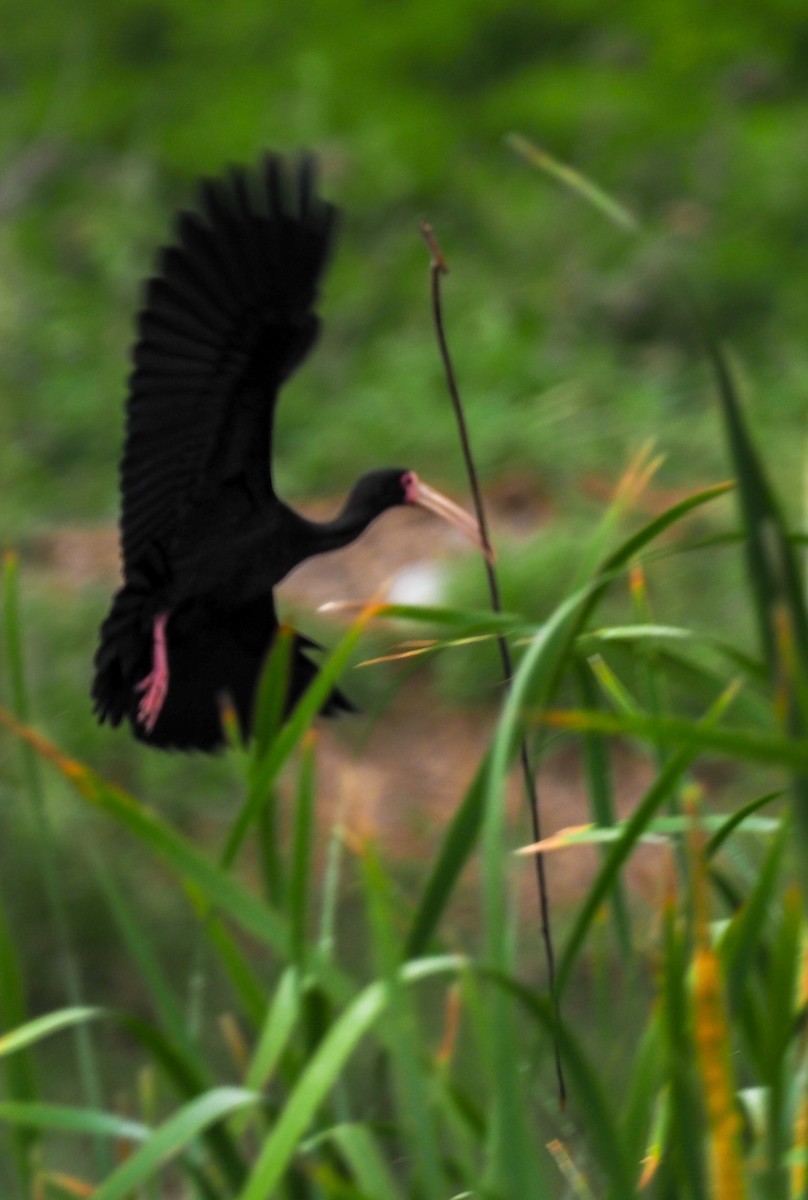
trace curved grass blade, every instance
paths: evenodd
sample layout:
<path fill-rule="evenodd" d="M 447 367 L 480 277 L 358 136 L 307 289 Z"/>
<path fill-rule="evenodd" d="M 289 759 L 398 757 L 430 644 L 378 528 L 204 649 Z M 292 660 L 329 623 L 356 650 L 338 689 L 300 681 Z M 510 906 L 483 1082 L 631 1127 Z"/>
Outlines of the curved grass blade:
<path fill-rule="evenodd" d="M 194 885 L 210 903 L 263 942 L 268 942 L 282 955 L 289 953 L 288 926 L 282 917 L 270 909 L 226 872 L 217 867 L 189 841 L 180 835 L 158 816 L 121 789 L 103 780 L 89 768 L 67 757 L 35 730 L 18 722 L 6 710 L 0 709 L 0 722 L 33 747 L 39 755 L 52 763 L 68 780 L 85 800 L 114 818 L 126 831 L 146 846 L 151 853 L 166 864 L 185 885 Z"/>
<path fill-rule="evenodd" d="M 789 822 L 782 822 L 757 871 L 754 885 L 746 896 L 743 904 L 726 927 L 720 946 L 729 997 L 739 1001 L 743 993 L 745 982 L 756 958 L 760 952 L 764 928 L 770 917 L 777 891 L 783 858 L 791 832 Z"/>
<path fill-rule="evenodd" d="M 378 605 L 368 605 L 332 651 L 321 663 L 317 674 L 263 754 L 259 751 L 263 744 L 262 738 L 255 739 L 251 763 L 248 794 L 230 830 L 220 860 L 222 868 L 230 867 L 243 844 L 247 831 L 257 818 L 280 771 L 311 725 L 336 684 L 341 673 L 347 665 L 369 622 L 378 610 Z"/>
<path fill-rule="evenodd" d="M 87 1006 L 79 1006 L 59 1010 L 41 1017 L 35 1018 L 16 1028 L 0 1035 L 0 1057 L 18 1052 L 37 1043 L 41 1040 L 65 1029 L 110 1015 L 110 1011 L 101 1007 Z"/>
<path fill-rule="evenodd" d="M 245 1076 L 245 1087 L 254 1090 L 265 1089 L 277 1066 L 295 1027 L 301 1019 L 300 977 L 294 968 L 287 968 L 277 986 Z"/>
<path fill-rule="evenodd" d="M 324 1143 L 331 1143 L 346 1163 L 357 1185 L 365 1196 L 383 1198 L 387 1200 L 404 1200 L 404 1196 L 395 1177 L 389 1168 L 372 1129 L 361 1123 L 346 1123 L 332 1127 L 305 1144 L 305 1150 L 313 1149 Z"/>
<path fill-rule="evenodd" d="M 385 1010 L 389 1000 L 389 990 L 383 982 L 375 982 L 364 989 L 340 1015 L 308 1062 L 275 1125 L 263 1144 L 247 1181 L 237 1200 L 267 1200 L 275 1191 L 295 1154 L 301 1138 L 317 1110 L 337 1080 L 349 1056 Z M 435 975 L 458 973 L 466 961 L 457 956 L 443 956 L 438 958 L 416 960 L 405 965 L 401 972 L 402 983 L 412 983 Z"/>
<path fill-rule="evenodd" d="M 584 902 L 576 917 L 560 958 L 557 976 L 559 996 L 563 991 L 589 928 L 619 875 L 620 870 L 653 816 L 670 796 L 697 754 L 697 749 L 684 747 L 669 759 L 642 801 L 625 825 L 621 837 L 609 851 L 593 884 L 589 889 Z"/>
<path fill-rule="evenodd" d="M 414 916 L 406 947 L 406 955 L 411 958 L 423 953 L 433 935 L 459 876 L 476 845 L 483 817 L 485 780 L 490 777 L 491 763 L 488 755 L 480 767 L 449 827 Z M 632 536 L 607 559 L 594 582 L 571 597 L 534 635 L 553 647 L 554 667 L 564 661 L 570 645 L 597 601 L 609 585 L 613 576 L 651 541 L 671 525 L 702 505 L 727 493 L 732 484 L 718 484 L 686 498 L 653 520 Z M 552 696 L 556 676 L 552 672 L 545 680 L 543 689 L 546 700 Z M 515 736 L 516 712 L 511 708 L 509 721 L 511 739 Z M 536 664 L 522 664 L 519 671 L 546 670 Z M 510 754 L 506 754 L 502 767 L 510 760 Z M 549 653 L 545 647 L 539 654 Z"/>
<path fill-rule="evenodd" d="M 623 231 L 631 234 L 638 233 L 641 227 L 636 217 L 624 206 L 618 202 L 599 186 L 573 168 L 557 159 L 522 135 L 517 133 L 507 135 L 506 141 L 510 148 L 531 165 L 541 170 L 590 203 Z"/>
<path fill-rule="evenodd" d="M 93 1200 L 126 1200 L 135 1189 L 157 1175 L 167 1161 L 181 1154 L 205 1131 L 245 1107 L 262 1104 L 262 1097 L 258 1094 L 236 1087 L 221 1087 L 207 1092 L 186 1104 L 153 1131 L 143 1145 L 97 1187 L 93 1194 Z"/>
<path fill-rule="evenodd" d="M 488 769 L 488 755 L 486 755 L 476 773 L 461 804 L 453 816 L 413 918 L 404 949 L 404 958 L 417 958 L 426 951 L 434 935 L 453 890 L 476 845 L 482 820 L 484 801 L 484 784 Z"/>
<path fill-rule="evenodd" d="M 748 804 L 741 810 L 728 816 L 718 813 L 664 816 L 653 818 L 648 822 L 640 840 L 652 844 L 658 844 L 672 837 L 681 837 L 691 830 L 713 834 L 706 848 L 708 855 L 714 854 L 729 834 L 735 830 L 757 836 L 778 833 L 783 822 L 776 818 L 756 818 L 753 813 L 782 794 L 771 793 Z M 520 847 L 513 852 L 517 855 L 525 855 L 538 852 L 545 853 L 587 845 L 602 845 L 619 841 L 623 835 L 627 822 L 620 820 L 609 826 L 600 826 L 592 823 L 564 828 L 536 843 Z"/>
<path fill-rule="evenodd" d="M 61 1131 L 109 1138 L 120 1142 L 141 1143 L 149 1137 L 152 1131 L 148 1125 L 101 1110 L 78 1108 L 35 1102 L 0 1102 L 0 1120 L 24 1127 L 42 1130 Z"/>
<path fill-rule="evenodd" d="M 594 822 L 599 829 L 613 829 L 617 823 L 611 765 L 606 739 L 599 734 L 585 733 L 583 737 L 583 752 L 587 781 L 587 793 Z M 618 881 L 613 892 L 612 907 L 616 937 L 624 958 L 627 962 L 632 955 L 631 919 L 623 888 L 622 881 Z M 591 673 L 583 664 L 579 663 L 576 671 L 577 681 L 585 705 L 590 708 L 598 703 L 598 695 Z"/>
<path fill-rule="evenodd" d="M 175 1091 L 183 1100 L 190 1102 L 209 1091 L 206 1064 L 200 1065 L 198 1056 L 188 1057 L 181 1046 L 171 1041 L 158 1027 L 129 1014 L 113 1013 L 112 1018 L 133 1037 L 139 1042 L 172 1085 Z M 223 1176 L 233 1188 L 239 1186 L 244 1176 L 244 1164 L 238 1147 L 230 1132 L 225 1126 L 214 1124 L 205 1133 L 205 1138 Z"/>
<path fill-rule="evenodd" d="M 728 837 L 737 829 L 749 829 L 764 832 L 775 832 L 775 821 L 767 825 L 760 825 L 755 822 L 754 814 L 783 795 L 782 791 L 768 793 L 745 804 L 729 817 L 722 820 L 719 826 L 711 835 L 705 847 L 705 853 L 708 860 L 714 857 Z"/>
<path fill-rule="evenodd" d="M 683 718 L 671 717 L 654 717 L 639 713 L 608 713 L 603 711 L 557 710 L 536 714 L 535 720 L 552 728 L 578 732 L 586 731 L 640 738 L 675 746 L 687 742 L 698 750 L 795 770 L 808 770 L 808 739 L 791 739 L 746 728 L 706 726 Z"/>
<path fill-rule="evenodd" d="M 703 1146 L 706 1120 L 695 1075 L 695 1050 L 687 989 L 690 969 L 687 936 L 681 927 L 675 904 L 669 901 L 663 911 L 663 946 L 659 973 L 660 991 L 660 1019 L 664 1060 L 663 1066 L 669 1097 L 668 1137 L 665 1156 L 670 1165 L 671 1194 L 685 1196 L 694 1200 L 708 1200 Z"/>
<path fill-rule="evenodd" d="M 730 450 L 738 478 L 738 496 L 744 530 L 748 575 L 756 606 L 760 639 L 770 667 L 772 683 L 778 691 L 788 726 L 795 736 L 802 737 L 808 727 L 808 617 L 804 581 L 783 515 L 750 435 L 728 365 L 720 346 L 702 319 L 698 325 L 717 384 L 718 395 Z M 798 850 L 801 854 L 803 877 L 808 867 L 808 769 L 794 769 L 793 786 Z M 803 888 L 803 895 L 808 905 L 808 889 Z"/>

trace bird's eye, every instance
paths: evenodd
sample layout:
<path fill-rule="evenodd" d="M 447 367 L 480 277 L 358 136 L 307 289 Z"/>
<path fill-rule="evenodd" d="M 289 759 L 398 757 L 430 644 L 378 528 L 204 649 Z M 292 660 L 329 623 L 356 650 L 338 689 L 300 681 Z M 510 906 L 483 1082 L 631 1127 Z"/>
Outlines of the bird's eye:
<path fill-rule="evenodd" d="M 400 480 L 404 495 L 404 499 L 406 503 L 413 503 L 417 502 L 418 478 L 414 471 L 406 471 L 401 476 Z"/>

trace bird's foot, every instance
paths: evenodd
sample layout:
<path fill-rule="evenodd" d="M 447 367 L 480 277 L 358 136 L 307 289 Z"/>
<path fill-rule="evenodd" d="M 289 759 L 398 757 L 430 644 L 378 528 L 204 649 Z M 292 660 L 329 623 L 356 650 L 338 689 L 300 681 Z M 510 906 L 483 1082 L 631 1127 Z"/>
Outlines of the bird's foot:
<path fill-rule="evenodd" d="M 142 694 L 139 701 L 137 718 L 148 734 L 153 731 L 165 701 L 169 684 L 169 677 L 165 630 L 168 614 L 164 613 L 155 617 L 153 633 L 153 666 L 151 672 L 143 679 L 135 685 L 135 690 Z"/>
<path fill-rule="evenodd" d="M 148 733 L 152 732 L 162 709 L 168 689 L 168 673 L 154 670 L 136 685 L 136 690 L 142 693 L 138 707 L 138 720 Z"/>

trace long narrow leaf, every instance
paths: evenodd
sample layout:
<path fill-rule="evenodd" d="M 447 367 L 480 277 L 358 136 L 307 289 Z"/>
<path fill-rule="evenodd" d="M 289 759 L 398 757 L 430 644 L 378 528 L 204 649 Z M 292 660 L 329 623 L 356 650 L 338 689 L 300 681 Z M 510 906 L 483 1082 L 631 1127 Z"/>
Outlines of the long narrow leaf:
<path fill-rule="evenodd" d="M 0 906 L 0 1032 L 21 1026 L 26 1022 L 28 1016 L 25 1003 L 20 962 L 7 924 L 2 906 Z M 37 1094 L 34 1057 L 29 1051 L 22 1050 L 10 1057 L 5 1064 L 5 1082 L 4 1094 L 15 1102 L 32 1102 Z M 37 1140 L 36 1133 L 29 1129 L 12 1128 L 10 1132 L 11 1151 L 23 1194 L 31 1191 L 31 1151 Z"/>
<path fill-rule="evenodd" d="M 9 1031 L 0 1036 L 0 1057 L 18 1052 L 56 1033 L 79 1024 L 98 1019 L 108 1014 L 108 1010 L 100 1007 L 82 1006 L 64 1009 L 31 1020 L 19 1027 Z"/>
<path fill-rule="evenodd" d="M 581 732 L 585 731 L 655 740 L 674 746 L 687 742 L 699 750 L 796 770 L 808 769 L 808 738 L 796 740 L 737 727 L 707 727 L 683 718 L 650 716 L 643 714 L 609 713 L 602 711 L 562 710 L 537 714 L 537 720 L 553 728 Z"/>
<path fill-rule="evenodd" d="M 164 861 L 181 880 L 193 882 L 210 902 L 263 942 L 270 942 L 282 955 L 288 951 L 288 929 L 285 922 L 226 872 L 213 865 L 207 857 L 153 812 L 145 808 L 123 790 L 104 781 L 89 768 L 67 757 L 36 731 L 19 723 L 6 711 L 0 708 L 0 721 L 32 746 L 37 753 L 49 761 L 69 780 L 84 799 L 115 818 L 119 825 L 145 845 L 154 856 Z"/>
<path fill-rule="evenodd" d="M 186 1150 L 205 1130 L 245 1107 L 259 1105 L 262 1101 L 260 1095 L 240 1088 L 222 1087 L 210 1091 L 196 1098 L 177 1111 L 152 1133 L 142 1146 L 100 1184 L 93 1194 L 93 1200 L 124 1200 L 131 1195 L 132 1191 L 156 1175 L 168 1161 Z"/>
<path fill-rule="evenodd" d="M 351 628 L 322 663 L 318 673 L 264 753 L 259 742 L 254 754 L 248 795 L 230 830 L 221 858 L 221 865 L 226 868 L 232 865 L 250 827 L 263 805 L 280 771 L 302 739 L 335 686 L 378 606 L 370 605 L 360 615 Z"/>
<path fill-rule="evenodd" d="M 145 1141 L 152 1131 L 148 1125 L 101 1110 L 77 1108 L 34 1102 L 0 1102 L 0 1120 L 18 1126 L 43 1130 L 64 1131 L 78 1134 L 107 1137 L 116 1141 L 138 1143 Z"/>
<path fill-rule="evenodd" d="M 356 1123 L 333 1126 L 309 1144 L 313 1148 L 323 1142 L 331 1142 L 346 1163 L 353 1177 L 365 1196 L 387 1200 L 403 1200 L 403 1194 L 380 1149 L 376 1135 L 368 1126 Z"/>
<path fill-rule="evenodd" d="M 265 1200 L 272 1195 L 291 1162 L 299 1142 L 315 1113 L 338 1078 L 346 1061 L 362 1038 L 374 1024 L 386 1007 L 390 995 L 384 983 L 377 982 L 366 987 L 352 1002 L 332 1026 L 327 1035 L 308 1062 L 272 1131 L 265 1140 L 245 1186 L 238 1196 L 238 1200 Z M 439 958 L 418 960 L 408 963 L 402 970 L 403 981 L 410 983 L 435 975 L 455 973 L 462 968 L 463 960 L 452 955 Z"/>

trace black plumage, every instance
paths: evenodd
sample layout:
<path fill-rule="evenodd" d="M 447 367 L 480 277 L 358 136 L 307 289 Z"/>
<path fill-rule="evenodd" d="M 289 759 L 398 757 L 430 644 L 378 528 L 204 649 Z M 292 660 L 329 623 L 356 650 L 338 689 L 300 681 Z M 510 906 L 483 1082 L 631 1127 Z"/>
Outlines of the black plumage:
<path fill-rule="evenodd" d="M 92 694 L 98 718 L 116 725 L 127 716 L 137 737 L 157 746 L 212 751 L 224 742 L 219 710 L 225 697 L 233 703 L 244 734 L 250 731 L 254 692 L 278 626 L 272 590 L 291 568 L 311 555 L 349 544 L 382 512 L 395 504 L 421 503 L 474 533 L 472 520 L 402 468 L 371 472 L 356 484 L 342 512 L 331 522 L 316 524 L 295 513 L 275 495 L 271 474 L 273 412 L 278 389 L 310 351 L 320 327 L 314 310 L 318 285 L 332 249 L 337 210 L 316 195 L 314 163 L 308 156 L 292 164 L 268 155 L 255 172 L 235 168 L 226 179 L 202 182 L 200 215 L 183 211 L 177 218 L 175 243 L 161 252 L 157 274 L 147 282 L 133 357 L 121 474 L 121 544 L 123 581 L 101 630 Z M 305 652 L 307 640 L 296 636 L 287 703 L 292 705 L 317 671 Z M 323 709 L 328 713 L 351 707 L 337 690 Z"/>

